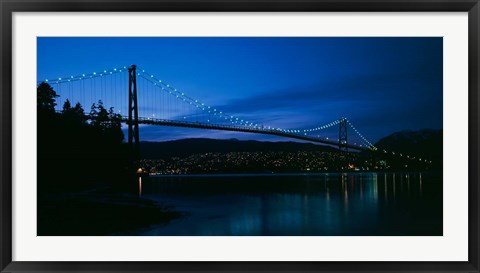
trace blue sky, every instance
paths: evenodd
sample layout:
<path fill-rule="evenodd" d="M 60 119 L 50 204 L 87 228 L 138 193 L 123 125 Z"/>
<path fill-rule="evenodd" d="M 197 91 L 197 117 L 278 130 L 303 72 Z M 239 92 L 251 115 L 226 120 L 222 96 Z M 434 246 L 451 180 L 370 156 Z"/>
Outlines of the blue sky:
<path fill-rule="evenodd" d="M 37 75 L 39 80 L 68 75 L 77 75 L 135 64 L 193 97 L 221 110 L 252 121 L 283 128 L 312 128 L 346 116 L 367 138 L 374 142 L 382 137 L 399 130 L 428 128 L 441 129 L 443 122 L 443 38 L 374 38 L 274 37 L 256 38 L 252 37 L 224 38 L 209 37 L 117 38 L 88 38 L 38 37 Z M 165 127 L 142 126 L 140 139 L 153 141 L 189 137 L 196 137 L 286 140 L 258 135 Z"/>

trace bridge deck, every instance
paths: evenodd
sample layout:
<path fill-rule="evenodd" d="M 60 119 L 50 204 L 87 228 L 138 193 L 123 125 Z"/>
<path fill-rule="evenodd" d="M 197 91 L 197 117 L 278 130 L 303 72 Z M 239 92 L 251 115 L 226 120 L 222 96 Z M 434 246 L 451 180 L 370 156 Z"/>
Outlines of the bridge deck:
<path fill-rule="evenodd" d="M 138 120 L 139 124 L 159 125 L 164 126 L 184 127 L 189 128 L 195 128 L 206 129 L 219 130 L 240 132 L 253 133 L 278 136 L 309 141 L 333 146 L 338 147 L 338 142 L 318 138 L 314 138 L 309 136 L 298 134 L 287 133 L 280 131 L 272 129 L 267 129 L 259 127 L 255 128 L 251 128 L 247 127 L 230 125 L 222 125 L 216 124 L 195 122 L 183 121 L 174 121 L 161 119 L 145 118 L 139 118 Z M 348 144 L 349 145 L 345 145 L 350 149 L 361 151 L 370 150 L 366 147 L 362 147 Z M 122 122 L 128 123 L 128 117 L 122 117 Z"/>

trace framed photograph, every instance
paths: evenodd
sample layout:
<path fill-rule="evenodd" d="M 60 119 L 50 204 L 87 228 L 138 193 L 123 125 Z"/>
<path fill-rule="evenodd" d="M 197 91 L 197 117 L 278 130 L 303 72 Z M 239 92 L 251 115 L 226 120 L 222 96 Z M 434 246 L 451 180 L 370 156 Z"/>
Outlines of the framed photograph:
<path fill-rule="evenodd" d="M 244 272 L 277 271 L 297 272 L 310 271 L 416 271 L 479 272 L 478 208 L 479 20 L 479 1 L 352 1 L 212 1 L 52 1 L 1 1 L 1 156 L 1 272 L 97 272 L 235 271 Z"/>

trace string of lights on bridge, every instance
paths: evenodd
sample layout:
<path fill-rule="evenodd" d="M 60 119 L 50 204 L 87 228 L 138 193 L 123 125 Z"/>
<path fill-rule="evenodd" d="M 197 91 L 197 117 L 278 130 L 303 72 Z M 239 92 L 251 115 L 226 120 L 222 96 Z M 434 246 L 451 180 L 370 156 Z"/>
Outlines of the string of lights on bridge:
<path fill-rule="evenodd" d="M 269 126 L 260 125 L 252 123 L 231 115 L 228 115 L 204 103 L 194 99 L 187 95 L 183 92 L 177 90 L 177 89 L 157 78 L 154 75 L 147 72 L 143 69 L 137 68 L 139 71 L 137 75 L 149 81 L 160 88 L 164 91 L 172 95 L 186 103 L 188 103 L 204 111 L 208 111 L 208 113 L 211 113 L 213 108 L 213 114 L 218 115 L 226 120 L 228 120 L 233 124 L 238 124 L 249 127 L 280 131 L 286 133 L 299 134 L 303 132 L 305 136 L 309 132 L 311 132 L 326 129 L 339 124 L 341 119 L 331 122 L 325 125 L 310 129 L 287 129 L 277 128 Z M 341 118 L 347 120 L 350 125 L 355 131 L 363 140 L 366 147 L 375 151 L 377 148 L 373 145 L 359 132 L 353 126 L 346 118 Z"/>
<path fill-rule="evenodd" d="M 123 72 L 127 72 L 129 70 L 128 69 L 125 65 L 124 67 L 111 69 L 98 72 L 93 72 L 89 74 L 83 74 L 75 76 L 68 76 L 50 79 L 45 79 L 44 82 L 51 84 L 58 84 L 77 81 L 102 77 L 106 75 L 111 75 Z M 41 83 L 43 81 L 41 81 L 37 83 Z"/>
<path fill-rule="evenodd" d="M 341 118 L 323 125 L 312 128 L 304 129 L 285 129 L 251 122 L 232 115 L 227 114 L 219 110 L 212 106 L 206 105 L 205 103 L 191 97 L 175 88 L 174 87 L 142 69 L 137 66 L 137 75 L 151 83 L 162 91 L 167 93 L 173 96 L 187 104 L 191 105 L 201 110 L 211 114 L 231 123 L 256 129 L 276 131 L 289 134 L 304 135 L 306 136 L 310 133 L 315 133 L 332 127 L 338 125 L 344 120 L 361 139 L 363 143 L 360 147 L 364 146 L 373 151 L 379 150 L 366 137 L 365 138 L 347 118 Z M 68 76 L 43 80 L 37 83 L 45 82 L 51 84 L 59 84 L 92 79 L 124 72 L 128 72 L 129 67 L 125 66 L 116 68 L 74 76 Z M 383 154 L 389 154 L 402 157 L 413 160 L 417 160 L 415 156 L 407 155 L 401 153 L 383 150 Z M 419 158 L 418 160 L 423 162 L 432 163 L 432 161 Z M 329 140 L 327 138 L 321 138 L 319 136 L 316 138 Z"/>

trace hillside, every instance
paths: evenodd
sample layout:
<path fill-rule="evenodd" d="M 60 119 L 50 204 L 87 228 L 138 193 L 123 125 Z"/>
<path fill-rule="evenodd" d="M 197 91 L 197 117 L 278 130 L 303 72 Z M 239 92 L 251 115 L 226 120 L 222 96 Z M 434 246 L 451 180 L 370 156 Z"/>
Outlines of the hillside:
<path fill-rule="evenodd" d="M 405 130 L 393 133 L 379 140 L 375 145 L 380 151 L 384 150 L 391 151 L 417 157 L 418 158 L 424 158 L 433 161 L 433 167 L 437 169 L 442 167 L 443 163 L 443 130 L 422 129 L 417 131 Z M 392 161 L 394 158 L 391 158 Z"/>
<path fill-rule="evenodd" d="M 218 152 L 222 153 L 231 152 L 264 152 L 269 151 L 277 152 L 281 151 L 285 152 L 308 151 L 336 151 L 336 149 L 328 146 L 317 145 L 310 143 L 286 142 L 276 142 L 256 141 L 252 140 L 246 141 L 242 141 L 235 139 L 230 139 L 226 140 L 220 139 L 192 138 L 188 139 L 160 142 L 140 142 L 142 158 L 147 159 L 156 159 L 169 158 L 173 156 L 178 156 L 182 157 L 197 154 L 211 152 Z"/>

